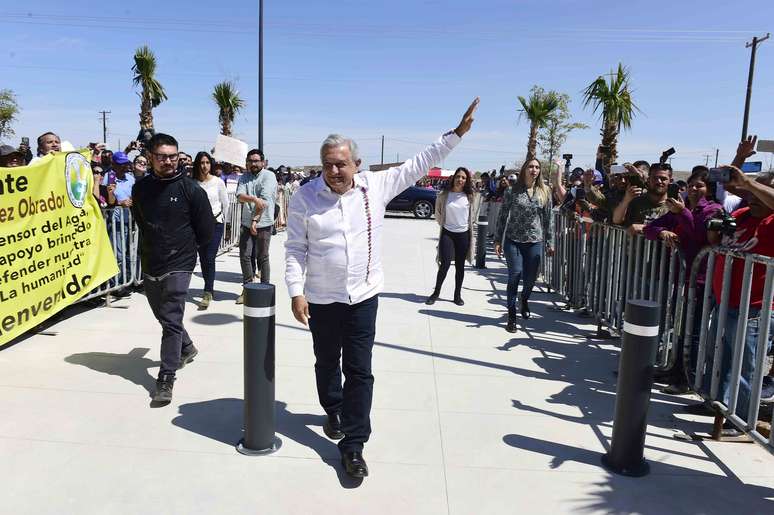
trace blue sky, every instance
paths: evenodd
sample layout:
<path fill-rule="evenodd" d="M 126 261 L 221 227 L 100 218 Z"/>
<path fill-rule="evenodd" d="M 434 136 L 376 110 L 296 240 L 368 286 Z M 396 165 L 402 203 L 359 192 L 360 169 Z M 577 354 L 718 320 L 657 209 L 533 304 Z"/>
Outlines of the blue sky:
<path fill-rule="evenodd" d="M 631 68 L 636 102 L 643 112 L 619 141 L 621 160 L 656 159 L 663 149 L 675 146 L 674 167 L 686 169 L 720 148 L 721 161 L 729 161 L 740 136 L 749 58 L 745 41 L 774 29 L 774 1 L 748 0 L 743 8 L 722 0 L 680 1 L 481 0 L 477 2 L 402 0 L 383 2 L 343 0 L 334 3 L 299 0 L 280 2 L 265 0 L 265 149 L 271 164 L 317 164 L 319 143 L 332 131 L 357 139 L 365 164 L 380 162 L 380 137 L 385 134 L 385 160 L 405 159 L 453 125 L 473 97 L 482 97 L 475 128 L 444 165 L 451 168 L 462 164 L 482 171 L 523 159 L 528 129 L 526 122 L 517 123 L 516 96 L 526 95 L 533 84 L 571 94 L 573 116 L 592 128 L 572 134 L 562 151 L 577 155 L 576 164 L 590 164 L 599 138 L 599 119 L 580 105 L 580 91 L 599 74 L 606 73 L 620 61 Z M 126 144 L 138 131 L 138 100 L 131 83 L 131 57 L 135 48 L 147 42 L 159 57 L 158 77 L 171 98 L 155 110 L 156 129 L 175 135 L 188 153 L 210 148 L 218 131 L 217 112 L 209 97 L 214 84 L 223 79 L 235 79 L 248 105 L 235 124 L 236 135 L 253 146 L 257 141 L 257 2 L 236 1 L 204 4 L 169 0 L 165 2 L 137 1 L 120 5 L 76 0 L 65 3 L 43 0 L 32 13 L 9 4 L 0 20 L 1 87 L 14 89 L 23 108 L 13 142 L 51 130 L 77 145 L 102 140 L 99 110 L 110 110 L 108 145 Z M 774 39 L 759 48 L 749 132 L 774 140 Z"/>

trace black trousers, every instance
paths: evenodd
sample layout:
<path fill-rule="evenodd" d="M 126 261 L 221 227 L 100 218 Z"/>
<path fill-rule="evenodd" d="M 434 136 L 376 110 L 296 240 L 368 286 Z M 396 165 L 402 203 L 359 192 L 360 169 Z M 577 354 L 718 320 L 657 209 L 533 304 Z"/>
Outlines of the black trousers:
<path fill-rule="evenodd" d="M 455 233 L 443 228 L 439 242 L 439 251 L 440 263 L 438 269 L 434 294 L 438 295 L 450 267 L 452 259 L 455 261 L 455 298 L 460 296 L 464 277 L 465 259 L 466 261 L 470 240 L 470 231 L 466 231 L 461 233 Z"/>
<path fill-rule="evenodd" d="M 261 283 L 266 284 L 270 282 L 270 269 L 269 250 L 271 237 L 273 226 L 262 227 L 257 229 L 257 235 L 253 236 L 250 232 L 250 229 L 242 226 L 239 240 L 240 262 L 243 278 L 243 284 L 250 283 L 256 274 L 256 270 L 261 272 Z"/>
<path fill-rule="evenodd" d="M 145 275 L 144 290 L 150 306 L 155 317 L 162 326 L 161 351 L 161 364 L 159 375 L 166 374 L 174 375 L 176 370 L 180 367 L 182 349 L 188 349 L 192 344 L 191 339 L 183 325 L 183 318 L 186 298 L 191 278 L 191 272 L 178 272 L 169 274 L 161 280 L 154 280 Z"/>
<path fill-rule="evenodd" d="M 375 324 L 378 307 L 378 294 L 370 299 L 351 305 L 341 303 L 323 304 L 310 304 L 310 328 L 312 333 L 316 360 L 315 369 L 318 396 L 321 405 L 328 414 L 341 413 L 343 438 L 338 445 L 342 452 L 362 451 L 364 443 L 368 441 L 371 432 L 370 413 L 372 403 L 374 379 L 371 368 L 372 349 L 375 336 Z M 342 388 L 342 369 L 345 380 Z"/>

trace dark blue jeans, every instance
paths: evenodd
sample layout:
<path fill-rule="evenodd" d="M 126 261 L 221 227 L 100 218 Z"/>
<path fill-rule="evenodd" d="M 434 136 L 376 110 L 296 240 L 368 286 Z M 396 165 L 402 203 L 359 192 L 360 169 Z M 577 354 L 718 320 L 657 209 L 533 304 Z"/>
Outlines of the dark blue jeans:
<path fill-rule="evenodd" d="M 371 369 L 372 348 L 375 336 L 375 324 L 378 306 L 378 295 L 359 303 L 350 305 L 341 303 L 323 304 L 309 304 L 310 315 L 309 324 L 312 333 L 314 351 L 316 359 L 315 370 L 318 395 L 321 406 L 328 414 L 341 413 L 343 438 L 338 445 L 341 452 L 362 451 L 364 443 L 368 441 L 371 432 L 370 413 L 372 402 L 374 378 Z M 342 369 L 345 380 L 342 388 Z"/>
<path fill-rule="evenodd" d="M 224 223 L 216 223 L 212 237 L 209 243 L 198 248 L 198 253 L 204 280 L 204 292 L 213 292 L 215 275 L 216 272 L 215 261 L 221 240 L 223 235 L 224 227 Z"/>
<path fill-rule="evenodd" d="M 539 269 L 543 250 L 543 242 L 537 242 L 529 243 L 512 241 L 505 238 L 504 250 L 508 271 L 507 296 L 507 306 L 509 315 L 515 316 L 516 310 L 517 293 L 519 282 L 523 279 L 521 298 L 527 301 L 532 293 Z"/>

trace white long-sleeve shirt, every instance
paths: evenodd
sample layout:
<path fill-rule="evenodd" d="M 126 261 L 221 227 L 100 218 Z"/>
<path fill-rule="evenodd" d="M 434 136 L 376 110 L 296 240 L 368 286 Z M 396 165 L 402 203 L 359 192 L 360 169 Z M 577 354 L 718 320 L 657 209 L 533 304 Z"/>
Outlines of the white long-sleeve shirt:
<path fill-rule="evenodd" d="M 225 184 L 221 179 L 211 176 L 208 181 L 204 182 L 196 181 L 206 192 L 215 218 L 217 223 L 222 223 L 228 219 L 229 200 Z"/>
<path fill-rule="evenodd" d="M 453 131 L 443 135 L 439 140 L 400 166 L 377 172 L 359 172 L 354 177 L 354 187 L 342 195 L 333 192 L 320 177 L 302 186 L 291 198 L 288 210 L 286 252 L 286 283 L 291 297 L 305 295 L 308 302 L 318 304 L 342 303 L 355 304 L 382 292 L 384 281 L 381 259 L 383 222 L 386 206 L 393 198 L 427 174 L 429 169 L 440 164 L 461 140 Z"/>

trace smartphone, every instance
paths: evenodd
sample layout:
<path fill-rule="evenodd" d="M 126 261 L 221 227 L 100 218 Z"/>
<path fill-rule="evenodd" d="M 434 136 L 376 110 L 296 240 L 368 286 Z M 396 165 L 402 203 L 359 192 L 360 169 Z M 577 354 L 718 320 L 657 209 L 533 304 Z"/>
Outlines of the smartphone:
<path fill-rule="evenodd" d="M 624 165 L 619 165 L 615 164 L 610 166 L 610 173 L 613 174 L 617 174 L 626 173 L 627 169 Z"/>
<path fill-rule="evenodd" d="M 679 186 L 673 183 L 668 185 L 667 196 L 669 198 L 674 199 L 678 199 L 679 195 Z"/>
<path fill-rule="evenodd" d="M 716 182 L 725 183 L 729 181 L 730 177 L 730 169 L 726 168 L 710 168 L 708 176 L 708 181 L 712 182 Z"/>
<path fill-rule="evenodd" d="M 758 140 L 756 151 L 760 152 L 769 152 L 774 153 L 774 140 Z"/>
<path fill-rule="evenodd" d="M 26 146 L 29 147 L 29 138 L 27 137 L 22 137 L 21 140 L 21 144 Z M 760 148 L 760 143 L 759 146 Z"/>

